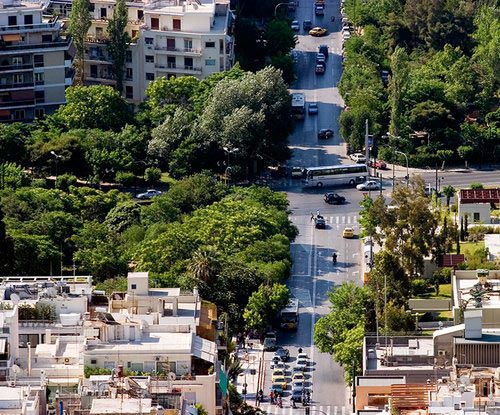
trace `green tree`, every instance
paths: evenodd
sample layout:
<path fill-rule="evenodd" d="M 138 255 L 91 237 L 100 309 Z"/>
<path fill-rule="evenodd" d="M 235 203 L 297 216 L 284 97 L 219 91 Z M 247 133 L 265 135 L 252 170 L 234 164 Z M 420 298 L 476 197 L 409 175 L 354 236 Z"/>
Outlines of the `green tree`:
<path fill-rule="evenodd" d="M 193 276 L 195 278 L 209 284 L 214 282 L 220 272 L 222 264 L 221 263 L 221 256 L 219 251 L 214 246 L 204 246 L 199 248 L 194 252 L 188 265 L 188 270 Z"/>
<path fill-rule="evenodd" d="M 408 82 L 409 71 L 408 56 L 405 50 L 402 48 L 397 47 L 391 57 L 391 68 L 392 74 L 389 85 L 390 98 L 391 114 L 389 130 L 393 136 L 399 136 L 403 129 L 404 120 L 403 119 L 404 114 L 403 99 L 404 99 Z"/>
<path fill-rule="evenodd" d="M 66 90 L 66 104 L 60 107 L 54 115 L 54 119 L 58 123 L 65 129 L 88 129 L 95 128 L 105 130 L 113 130 L 117 131 L 124 127 L 126 123 L 132 121 L 132 114 L 126 101 L 111 86 L 96 85 L 85 87 L 83 86 L 71 87 Z"/>
<path fill-rule="evenodd" d="M 14 245 L 11 237 L 7 235 L 6 229 L 4 221 L 4 215 L 3 210 L 0 204 L 0 276 L 4 276 L 12 274 L 14 255 Z"/>
<path fill-rule="evenodd" d="M 456 191 L 456 190 L 453 186 L 449 185 L 443 187 L 442 191 L 446 198 L 447 207 L 449 207 L 450 203 L 450 199 L 455 195 Z"/>
<path fill-rule="evenodd" d="M 289 291 L 286 285 L 277 283 L 273 285 L 260 285 L 259 289 L 251 295 L 249 299 L 243 315 L 247 328 L 250 329 L 264 330 L 272 321 L 280 310 L 286 306 L 289 298 Z"/>
<path fill-rule="evenodd" d="M 265 32 L 267 54 L 271 57 L 281 55 L 287 55 L 291 49 L 295 47 L 297 39 L 287 20 L 275 19 L 270 21 Z"/>
<path fill-rule="evenodd" d="M 140 222 L 141 208 L 139 204 L 131 200 L 127 200 L 118 204 L 108 212 L 105 220 L 105 224 L 114 232 L 121 233 L 131 226 Z"/>
<path fill-rule="evenodd" d="M 470 146 L 460 146 L 457 148 L 457 152 L 460 158 L 465 161 L 466 165 L 467 163 L 474 151 L 474 148 Z"/>
<path fill-rule="evenodd" d="M 69 21 L 69 31 L 73 39 L 76 51 L 75 61 L 76 75 L 77 82 L 82 86 L 84 83 L 84 67 L 85 45 L 86 36 L 91 24 L 90 4 L 89 0 L 76 0 L 72 3 Z"/>
<path fill-rule="evenodd" d="M 144 178 L 147 183 L 152 185 L 156 184 L 161 180 L 161 176 L 162 174 L 160 169 L 156 167 L 150 167 L 146 169 L 144 173 Z"/>
<path fill-rule="evenodd" d="M 128 19 L 128 9 L 125 0 L 117 0 L 114 9 L 113 17 L 109 20 L 107 28 L 109 39 L 107 46 L 112 62 L 112 72 L 117 82 L 116 87 L 119 94 L 121 94 L 123 89 L 123 83 L 126 54 L 130 41 L 130 37 L 126 30 Z"/>

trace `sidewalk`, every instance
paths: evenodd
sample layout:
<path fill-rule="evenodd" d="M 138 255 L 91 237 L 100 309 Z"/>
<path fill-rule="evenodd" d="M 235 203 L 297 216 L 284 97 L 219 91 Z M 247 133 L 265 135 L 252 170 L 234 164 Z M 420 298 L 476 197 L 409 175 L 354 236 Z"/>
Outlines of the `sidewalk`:
<path fill-rule="evenodd" d="M 240 359 L 242 368 L 242 373 L 237 377 L 236 384 L 237 389 L 247 403 L 255 406 L 256 402 L 256 395 L 258 391 L 259 380 L 261 376 L 264 376 L 265 368 L 265 363 L 263 360 L 263 351 L 262 346 L 257 339 L 252 345 L 251 349 L 248 342 L 246 349 L 239 349 L 236 353 L 237 357 Z M 244 391 L 246 383 L 246 396 Z"/>

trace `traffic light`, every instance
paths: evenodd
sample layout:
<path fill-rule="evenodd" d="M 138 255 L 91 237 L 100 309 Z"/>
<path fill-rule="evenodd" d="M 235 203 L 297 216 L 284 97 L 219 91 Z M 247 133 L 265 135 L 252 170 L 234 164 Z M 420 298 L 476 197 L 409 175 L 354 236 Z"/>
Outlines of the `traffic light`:
<path fill-rule="evenodd" d="M 305 415 L 310 415 L 310 407 L 306 407 L 305 410 Z"/>

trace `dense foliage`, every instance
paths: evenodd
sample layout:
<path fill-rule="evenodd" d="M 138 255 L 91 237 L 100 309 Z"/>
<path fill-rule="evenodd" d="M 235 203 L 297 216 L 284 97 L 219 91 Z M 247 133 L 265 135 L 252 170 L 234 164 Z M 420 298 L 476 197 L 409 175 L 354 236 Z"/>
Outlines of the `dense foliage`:
<path fill-rule="evenodd" d="M 345 43 L 344 70 L 339 87 L 347 106 L 340 119 L 342 133 L 353 149 L 361 149 L 364 143 L 364 120 L 370 119 L 370 130 L 374 135 L 380 158 L 399 160 L 393 149 L 408 152 L 410 165 L 425 167 L 453 163 L 473 162 L 482 163 L 498 161 L 500 156 L 500 113 L 498 109 L 500 94 L 500 11 L 493 3 L 483 3 L 470 0 L 444 1 L 384 1 L 370 0 L 360 3 L 356 0 L 345 0 L 345 10 L 354 27 L 355 35 Z M 383 77 L 383 70 L 388 74 L 388 78 Z"/>
<path fill-rule="evenodd" d="M 242 327 L 244 307 L 252 308 L 256 300 L 248 301 L 254 291 L 270 290 L 275 301 L 267 307 L 268 313 L 262 317 L 264 326 L 272 320 L 273 314 L 287 301 L 288 291 L 281 283 L 288 277 L 290 267 L 289 244 L 296 234 L 296 230 L 289 222 L 287 211 L 288 203 L 284 194 L 275 193 L 267 188 L 230 188 L 216 181 L 208 174 L 197 174 L 173 184 L 168 192 L 156 198 L 148 205 L 136 203 L 130 195 L 113 190 L 106 193 L 95 189 L 70 185 L 66 191 L 33 186 L 5 190 L 0 193 L 0 246 L 2 250 L 0 270 L 11 275 L 56 275 L 76 269 L 77 274 L 91 274 L 97 282 L 125 276 L 129 269 L 149 271 L 154 284 L 192 289 L 197 286 L 203 299 L 216 303 L 221 310 L 229 313 L 231 324 Z M 101 288 L 110 290 L 109 284 L 103 284 Z M 116 289 L 122 280 L 116 280 Z"/>

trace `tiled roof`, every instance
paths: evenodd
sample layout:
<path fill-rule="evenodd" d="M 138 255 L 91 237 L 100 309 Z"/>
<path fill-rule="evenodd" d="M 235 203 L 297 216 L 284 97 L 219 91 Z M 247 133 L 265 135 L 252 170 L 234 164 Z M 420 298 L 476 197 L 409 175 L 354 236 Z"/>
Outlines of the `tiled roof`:
<path fill-rule="evenodd" d="M 469 203 L 500 203 L 500 188 L 493 189 L 460 189 L 460 204 Z"/>

